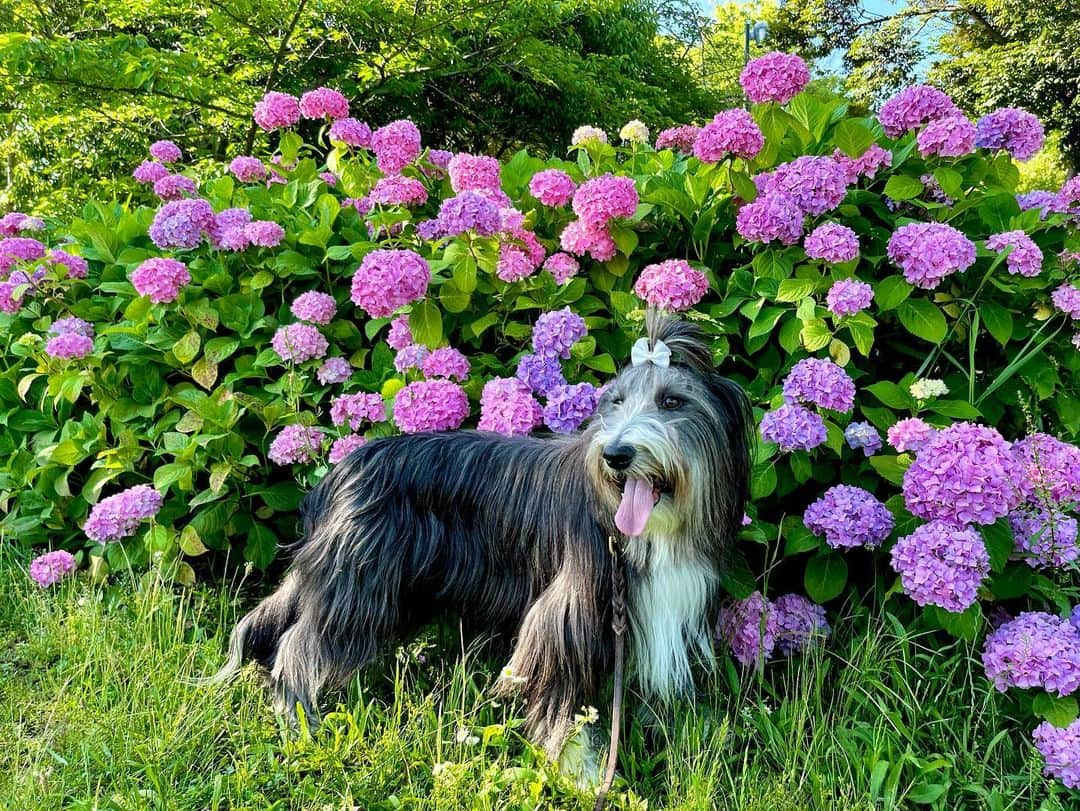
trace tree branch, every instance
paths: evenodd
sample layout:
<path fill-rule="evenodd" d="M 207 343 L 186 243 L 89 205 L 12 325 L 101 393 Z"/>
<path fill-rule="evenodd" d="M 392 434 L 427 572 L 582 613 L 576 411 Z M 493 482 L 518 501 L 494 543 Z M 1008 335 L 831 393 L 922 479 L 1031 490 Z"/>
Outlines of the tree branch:
<path fill-rule="evenodd" d="M 296 10 L 286 30 L 283 35 L 270 70 L 264 89 L 264 94 L 272 90 L 278 78 L 280 67 L 288 48 L 288 44 L 299 23 L 302 14 L 309 0 L 299 0 Z M 250 153 L 252 149 L 257 126 L 253 119 L 245 138 L 245 153 Z"/>

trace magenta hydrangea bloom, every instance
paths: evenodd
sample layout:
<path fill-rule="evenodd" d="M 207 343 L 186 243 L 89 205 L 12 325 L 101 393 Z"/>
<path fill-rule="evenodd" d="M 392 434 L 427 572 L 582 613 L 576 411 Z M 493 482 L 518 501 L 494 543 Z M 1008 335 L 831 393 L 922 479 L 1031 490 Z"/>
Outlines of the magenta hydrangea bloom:
<path fill-rule="evenodd" d="M 297 323 L 284 326 L 278 328 L 271 340 L 271 346 L 284 362 L 301 363 L 316 358 L 321 358 L 325 356 L 329 347 L 327 340 L 316 327 L 308 324 Z"/>
<path fill-rule="evenodd" d="M 386 174 L 396 174 L 419 157 L 421 150 L 421 135 L 419 129 L 409 119 L 398 120 L 379 128 L 372 133 L 370 144 L 376 155 L 376 159 L 379 169 Z"/>
<path fill-rule="evenodd" d="M 835 208 L 843 201 L 847 191 L 847 174 L 844 168 L 829 156 L 803 156 L 778 166 L 772 172 L 759 174 L 753 178 L 760 193 L 766 195 L 779 193 L 789 195 L 804 214 L 816 216 Z"/>
<path fill-rule="evenodd" d="M 500 210 L 498 205 L 488 198 L 474 191 L 465 191 L 458 195 L 444 200 L 441 204 L 438 219 L 441 234 L 447 236 L 455 236 L 471 231 L 480 236 L 492 236 L 501 230 Z"/>
<path fill-rule="evenodd" d="M 582 256 L 587 253 L 598 261 L 607 261 L 613 258 L 617 252 L 617 246 L 605 227 L 599 228 L 590 227 L 580 220 L 574 220 L 566 225 L 560 237 L 560 244 L 563 250 L 571 254 Z"/>
<path fill-rule="evenodd" d="M 153 182 L 154 194 L 164 201 L 178 200 L 190 195 L 194 195 L 197 191 L 197 186 L 192 179 L 180 174 L 169 174 Z"/>
<path fill-rule="evenodd" d="M 46 249 L 44 244 L 36 239 L 24 237 L 8 237 L 0 240 L 0 273 L 5 273 L 16 264 L 22 262 L 30 262 L 42 259 L 46 256 Z"/>
<path fill-rule="evenodd" d="M 132 173 L 133 178 L 139 183 L 144 184 L 152 184 L 170 174 L 169 169 L 162 164 L 155 161 L 143 161 Z"/>
<path fill-rule="evenodd" d="M 536 268 L 526 251 L 516 245 L 502 244 L 500 248 L 496 269 L 496 276 L 504 282 L 515 282 L 532 274 Z"/>
<path fill-rule="evenodd" d="M 431 380 L 411 383 L 397 393 L 394 403 L 394 419 L 399 428 L 405 433 L 452 430 L 458 428 L 468 416 L 469 410 L 468 398 L 461 386 L 446 380 Z"/>
<path fill-rule="evenodd" d="M 844 413 L 850 411 L 854 407 L 855 384 L 844 369 L 829 359 L 806 358 L 795 364 L 784 381 L 782 390 L 786 402 L 810 404 Z"/>
<path fill-rule="evenodd" d="M 900 538 L 891 551 L 891 565 L 900 576 L 904 592 L 920 606 L 935 605 L 951 612 L 962 612 L 977 601 L 978 589 L 990 571 L 989 555 L 979 534 L 971 528 L 961 528 L 943 521 L 932 521 L 919 527 L 911 534 Z"/>
<path fill-rule="evenodd" d="M 342 357 L 331 357 L 324 360 L 317 371 L 316 375 L 320 384 L 325 385 L 330 385 L 344 382 L 350 378 L 352 373 L 352 368 L 348 361 Z"/>
<path fill-rule="evenodd" d="M 161 163 L 165 164 L 177 162 L 182 159 L 182 151 L 175 143 L 169 140 L 159 140 L 150 145 L 149 152 L 153 159 Z"/>
<path fill-rule="evenodd" d="M 372 317 L 387 317 L 400 307 L 422 298 L 425 294 L 431 278 L 431 270 L 425 259 L 413 251 L 396 249 L 378 249 L 367 254 L 352 277 L 351 300 Z"/>
<path fill-rule="evenodd" d="M 760 668 L 772 655 L 776 646 L 778 627 L 774 606 L 759 592 L 754 592 L 745 599 L 726 602 L 719 611 L 716 632 L 717 638 L 725 642 L 736 660 L 744 668 Z"/>
<path fill-rule="evenodd" d="M 214 229 L 215 215 L 212 207 L 208 201 L 200 199 L 184 199 L 166 203 L 155 215 L 148 232 L 151 239 L 158 248 L 196 248 L 205 236 Z"/>
<path fill-rule="evenodd" d="M 1036 747 L 1045 760 L 1044 774 L 1059 779 L 1069 789 L 1080 789 L 1080 718 L 1063 728 L 1059 728 L 1047 721 L 1041 723 L 1033 730 L 1033 739 Z"/>
<path fill-rule="evenodd" d="M 879 119 L 888 137 L 896 138 L 931 121 L 944 117 L 961 114 L 952 99 L 945 93 L 929 85 L 913 85 L 902 90 L 884 103 L 879 114 Z"/>
<path fill-rule="evenodd" d="M 532 395 L 528 387 L 516 378 L 493 378 L 484 385 L 481 397 L 481 415 L 478 425 L 479 430 L 494 432 L 509 436 L 527 435 L 541 423 L 543 415 L 541 405 Z"/>
<path fill-rule="evenodd" d="M 804 651 L 813 644 L 819 644 L 825 641 L 831 632 L 824 608 L 799 594 L 789 593 L 777 598 L 772 605 L 772 611 L 776 619 L 776 647 L 782 655 L 789 656 Z"/>
<path fill-rule="evenodd" d="M 422 182 L 416 179 L 399 175 L 390 175 L 379 180 L 371 190 L 369 198 L 373 203 L 385 205 L 399 205 L 409 207 L 421 205 L 427 202 L 428 194 Z"/>
<path fill-rule="evenodd" d="M 776 51 L 748 61 L 740 75 L 740 84 L 749 99 L 755 103 L 776 102 L 780 104 L 786 103 L 805 88 L 810 79 L 809 69 L 803 59 L 796 55 Z"/>
<path fill-rule="evenodd" d="M 635 213 L 639 200 L 633 178 L 613 175 L 609 173 L 586 181 L 575 192 L 573 198 L 573 209 L 583 224 L 592 229 L 604 228 L 610 220 L 618 217 L 629 218 Z"/>
<path fill-rule="evenodd" d="M 935 429 L 919 418 L 912 417 L 899 421 L 887 430 L 887 439 L 890 445 L 898 452 L 902 453 L 906 451 L 919 451 L 931 437 L 935 433 Z"/>
<path fill-rule="evenodd" d="M 313 461 L 320 455 L 324 438 L 324 433 L 321 429 L 300 424 L 292 424 L 282 429 L 271 443 L 268 452 L 268 458 L 277 465 L 305 464 Z"/>
<path fill-rule="evenodd" d="M 421 367 L 423 374 L 429 378 L 440 378 L 455 379 L 462 381 L 468 377 L 470 369 L 470 363 L 463 353 L 453 347 L 442 347 L 431 351 L 423 361 Z"/>
<path fill-rule="evenodd" d="M 333 142 L 339 142 L 351 147 L 360 148 L 369 148 L 372 140 L 372 132 L 368 124 L 351 117 L 342 117 L 334 121 L 329 130 L 328 137 Z"/>
<path fill-rule="evenodd" d="M 64 250 L 54 249 L 50 253 L 46 260 L 49 265 L 53 267 L 62 266 L 66 271 L 67 278 L 75 278 L 82 279 L 87 277 L 89 268 L 87 261 L 80 256 L 74 255 Z"/>
<path fill-rule="evenodd" d="M 365 422 L 375 423 L 385 421 L 386 417 L 385 405 L 381 396 L 376 393 L 357 393 L 337 396 L 331 402 L 330 416 L 333 424 L 338 427 L 347 423 L 351 430 L 356 431 Z"/>
<path fill-rule="evenodd" d="M 408 316 L 402 315 L 392 320 L 386 341 L 389 347 L 396 350 L 400 350 L 413 343 L 413 339 L 409 325 Z"/>
<path fill-rule="evenodd" d="M 739 207 L 736 220 L 736 230 L 746 241 L 766 243 L 776 240 L 785 245 L 792 245 L 798 242 L 803 234 L 804 212 L 790 195 L 778 193 L 760 195 L 756 200 Z"/>
<path fill-rule="evenodd" d="M 139 294 L 148 296 L 153 303 L 168 303 L 176 300 L 181 289 L 191 281 L 190 273 L 184 263 L 171 258 L 154 257 L 143 261 L 130 275 L 131 282 Z"/>
<path fill-rule="evenodd" d="M 558 387 L 566 385 L 566 381 L 558 357 L 553 355 L 526 354 L 520 358 L 517 366 L 516 377 L 529 388 L 531 392 L 546 396 L 550 392 Z"/>
<path fill-rule="evenodd" d="M 1004 692 L 1010 688 L 1038 688 L 1062 696 L 1071 694 L 1080 688 L 1080 633 L 1065 619 L 1043 612 L 1023 612 L 1015 619 L 1003 624 L 987 637 L 982 654 L 982 661 L 988 678 L 1000 692 Z"/>
<path fill-rule="evenodd" d="M 447 167 L 452 189 L 457 193 L 465 191 L 500 190 L 500 164 L 496 158 L 488 156 L 478 156 L 465 153 L 457 153 L 451 159 Z"/>
<path fill-rule="evenodd" d="M 216 214 L 208 236 L 210 243 L 214 248 L 235 251 L 247 248 L 250 242 L 244 231 L 245 226 L 252 221 L 251 214 L 247 209 L 239 208 L 228 208 Z"/>
<path fill-rule="evenodd" d="M 72 332 L 60 334 L 48 340 L 45 346 L 46 353 L 52 357 L 60 359 L 77 359 L 85 357 L 93 351 L 93 340 L 88 336 Z"/>
<path fill-rule="evenodd" d="M 830 487 L 821 497 L 806 508 L 803 518 L 805 527 L 815 534 L 824 537 L 830 548 L 841 549 L 859 547 L 877 547 L 889 536 L 895 523 L 892 513 L 873 494 L 862 488 L 843 484 Z"/>
<path fill-rule="evenodd" d="M 1074 320 L 1080 320 L 1080 290 L 1068 283 L 1064 283 L 1052 292 L 1051 297 L 1052 302 L 1055 308 L 1069 316 Z"/>
<path fill-rule="evenodd" d="M 330 464 L 338 464 L 351 454 L 355 450 L 367 444 L 367 440 L 364 436 L 357 434 L 350 434 L 336 439 L 332 444 L 328 456 L 328 460 Z"/>
<path fill-rule="evenodd" d="M 100 542 L 115 541 L 133 535 L 142 521 L 153 518 L 161 508 L 163 501 L 162 495 L 147 485 L 137 485 L 107 498 L 94 505 L 83 527 L 85 534 L 92 540 Z"/>
<path fill-rule="evenodd" d="M 788 452 L 795 450 L 811 450 L 823 444 L 827 438 L 825 423 L 821 416 L 800 405 L 787 403 L 764 414 L 761 419 L 760 432 L 764 441 L 776 443 L 781 451 Z"/>
<path fill-rule="evenodd" d="M 1007 270 L 1010 274 L 1031 277 L 1037 276 L 1041 271 L 1043 259 L 1043 254 L 1041 250 L 1023 230 L 1015 230 L 992 235 L 986 241 L 986 248 L 1000 252 L 1009 247 L 1013 248 L 1006 259 Z"/>
<path fill-rule="evenodd" d="M 1018 161 L 1028 161 L 1042 148 L 1044 141 L 1044 127 L 1037 117 L 1023 109 L 1007 107 L 998 109 L 980 119 L 976 126 L 976 143 L 978 147 L 994 150 L 1003 149 Z"/>
<path fill-rule="evenodd" d="M 975 262 L 976 250 L 974 243 L 960 231 L 945 223 L 911 223 L 900 227 L 890 237 L 887 248 L 889 259 L 901 269 L 906 280 L 917 287 L 928 290 L 935 289 L 945 277 L 957 272 L 963 272 Z"/>
<path fill-rule="evenodd" d="M 29 566 L 29 575 L 42 589 L 53 585 L 74 572 L 76 567 L 75 557 L 65 550 L 57 550 L 40 555 L 32 560 Z"/>
<path fill-rule="evenodd" d="M 566 253 L 558 252 L 553 254 L 545 260 L 543 267 L 550 272 L 556 283 L 561 285 L 567 282 L 577 274 L 580 268 L 578 261 L 572 256 Z"/>
<path fill-rule="evenodd" d="M 832 222 L 826 222 L 814 229 L 804 240 L 804 249 L 810 258 L 820 259 L 833 264 L 854 260 L 859 254 L 859 240 L 855 232 L 849 227 Z"/>
<path fill-rule="evenodd" d="M 541 204 L 551 207 L 563 207 L 572 200 L 576 189 L 576 185 L 570 175 L 560 170 L 554 169 L 547 169 L 536 173 L 529 182 L 529 191 Z"/>
<path fill-rule="evenodd" d="M 237 180 L 244 183 L 260 181 L 265 179 L 268 173 L 266 168 L 262 161 L 254 157 L 248 156 L 238 156 L 233 158 L 229 165 L 229 170 Z"/>
<path fill-rule="evenodd" d="M 336 301 L 331 295 L 317 291 L 309 291 L 298 296 L 290 306 L 290 310 L 295 317 L 300 320 L 322 325 L 329 324 L 336 314 Z"/>
<path fill-rule="evenodd" d="M 852 315 L 865 309 L 871 304 L 874 294 L 872 286 L 867 283 L 854 279 L 844 279 L 832 284 L 826 296 L 826 302 L 829 310 L 836 316 Z"/>
<path fill-rule="evenodd" d="M 269 248 L 278 246 L 285 236 L 285 229 L 274 221 L 256 220 L 244 226 L 244 234 L 251 245 Z"/>
<path fill-rule="evenodd" d="M 760 152 L 764 145 L 765 139 L 760 129 L 749 112 L 741 108 L 737 108 L 720 112 L 698 132 L 693 145 L 693 154 L 700 160 L 706 163 L 714 163 L 731 156 L 751 160 Z"/>
<path fill-rule="evenodd" d="M 1008 515 L 1018 550 L 1031 568 L 1060 568 L 1080 558 L 1080 548 L 1077 544 L 1078 523 L 1076 519 L 1059 510 L 1038 509 L 1017 509 Z"/>
<path fill-rule="evenodd" d="M 648 304 L 669 311 L 682 311 L 694 306 L 704 297 L 709 287 L 705 274 L 691 267 L 687 261 L 679 259 L 673 259 L 646 266 L 641 272 L 634 286 L 634 292 Z"/>
<path fill-rule="evenodd" d="M 586 335 L 587 329 L 584 319 L 566 306 L 561 310 L 546 312 L 537 319 L 533 330 L 532 345 L 537 354 L 544 356 L 560 357 L 566 359 L 570 357 L 571 347 Z"/>
<path fill-rule="evenodd" d="M 851 422 L 845 429 L 844 436 L 850 449 L 861 449 L 866 457 L 874 455 L 882 446 L 882 440 L 876 428 L 867 421 Z"/>
<path fill-rule="evenodd" d="M 695 125 L 683 125 L 666 129 L 658 133 L 655 144 L 655 150 L 670 149 L 686 155 L 694 154 L 694 146 L 702 128 Z"/>
<path fill-rule="evenodd" d="M 559 433 L 573 433 L 595 412 L 599 399 L 598 390 L 590 383 L 580 383 L 556 386 L 548 391 L 546 404 L 543 409 L 543 419 L 546 426 L 553 431 Z"/>
<path fill-rule="evenodd" d="M 916 459 L 904 474 L 903 493 L 906 505 L 912 514 L 928 520 L 948 521 L 956 525 L 989 524 L 1006 515 L 1025 500 L 1029 487 L 1024 480 L 1023 469 L 1013 454 L 1009 445 L 995 429 L 967 422 L 959 422 L 933 433 L 918 452 Z"/>
<path fill-rule="evenodd" d="M 53 335 L 59 335 L 68 333 L 72 333 L 92 338 L 95 330 L 93 324 L 78 317 L 71 316 L 56 320 L 49 328 L 49 333 Z"/>
<path fill-rule="evenodd" d="M 953 115 L 936 119 L 928 123 L 917 135 L 917 144 L 920 153 L 924 158 L 934 156 L 952 158 L 961 157 L 974 151 L 976 135 L 975 125 L 962 115 Z"/>
<path fill-rule="evenodd" d="M 0 217 L 0 237 L 13 237 L 21 232 L 43 230 L 46 225 L 42 219 L 24 214 L 20 212 L 13 211 Z"/>
<path fill-rule="evenodd" d="M 879 170 L 891 166 L 892 160 L 892 153 L 884 149 L 875 143 L 870 145 L 858 158 L 852 158 L 838 149 L 834 151 L 833 158 L 844 170 L 848 184 L 854 184 L 860 177 L 874 178 Z"/>
<path fill-rule="evenodd" d="M 1013 444 L 1011 450 L 1021 468 L 1024 480 L 1032 487 L 1034 497 L 1041 502 L 1049 499 L 1058 504 L 1080 503 L 1080 447 L 1066 443 L 1046 433 L 1035 433 Z"/>
<path fill-rule="evenodd" d="M 319 119 L 323 118 L 340 119 L 347 117 L 349 112 L 349 103 L 346 97 L 339 91 L 325 87 L 321 87 L 304 93 L 299 102 L 299 110 L 302 117 L 310 119 Z"/>
<path fill-rule="evenodd" d="M 298 99 L 290 94 L 274 91 L 270 91 L 255 105 L 253 115 L 256 124 L 264 130 L 269 131 L 280 128 L 292 127 L 300 118 L 300 107 Z"/>

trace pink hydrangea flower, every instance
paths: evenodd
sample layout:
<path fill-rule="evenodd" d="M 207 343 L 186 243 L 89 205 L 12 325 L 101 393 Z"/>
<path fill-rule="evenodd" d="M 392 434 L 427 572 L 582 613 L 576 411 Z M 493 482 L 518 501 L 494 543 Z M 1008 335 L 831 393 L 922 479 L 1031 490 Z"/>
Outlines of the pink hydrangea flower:
<path fill-rule="evenodd" d="M 1051 299 L 1054 306 L 1060 311 L 1064 313 L 1074 320 L 1080 320 L 1080 290 L 1069 283 L 1065 283 L 1054 290 L 1051 295 Z"/>
<path fill-rule="evenodd" d="M 451 159 L 447 167 L 452 189 L 457 193 L 467 191 L 500 190 L 500 165 L 497 159 L 489 156 L 477 156 L 466 153 L 457 153 Z"/>
<path fill-rule="evenodd" d="M 633 178 L 606 174 L 586 181 L 575 191 L 573 198 L 573 209 L 582 223 L 593 229 L 603 228 L 608 222 L 617 217 L 628 218 L 633 216 L 639 201 Z"/>
<path fill-rule="evenodd" d="M 333 296 L 317 291 L 309 291 L 298 296 L 291 305 L 290 310 L 294 316 L 300 320 L 322 325 L 329 324 L 336 314 L 336 303 Z"/>
<path fill-rule="evenodd" d="M 402 315 L 392 320 L 386 341 L 389 347 L 396 350 L 400 350 L 413 343 L 413 339 L 409 325 L 408 316 Z"/>
<path fill-rule="evenodd" d="M 394 398 L 394 419 L 398 427 L 405 433 L 454 430 L 462 425 L 469 412 L 468 398 L 461 387 L 447 380 L 432 380 L 411 383 L 400 390 Z"/>
<path fill-rule="evenodd" d="M 685 260 L 673 259 L 646 266 L 641 272 L 634 286 L 634 292 L 648 304 L 669 311 L 680 311 L 688 309 L 698 303 L 708 291 L 708 281 L 705 274 L 693 268 Z"/>
<path fill-rule="evenodd" d="M 56 550 L 39 556 L 32 560 L 29 567 L 29 575 L 41 588 L 46 588 L 58 582 L 75 571 L 76 563 L 74 556 L 63 550 Z"/>
<path fill-rule="evenodd" d="M 352 367 L 346 359 L 341 357 L 329 357 L 320 366 L 316 373 L 319 383 L 323 385 L 330 385 L 344 382 L 350 378 L 352 373 Z"/>
<path fill-rule="evenodd" d="M 182 159 L 182 152 L 178 146 L 173 142 L 169 140 L 159 140 L 150 145 L 149 151 L 153 159 L 163 164 L 178 162 Z"/>
<path fill-rule="evenodd" d="M 1018 161 L 1029 161 L 1042 147 L 1044 142 L 1044 129 L 1040 119 L 1025 110 L 1018 108 L 1007 107 L 998 109 L 980 119 L 976 126 L 976 143 L 978 147 L 994 150 L 1003 149 Z"/>
<path fill-rule="evenodd" d="M 945 277 L 957 272 L 963 272 L 976 261 L 976 245 L 965 235 L 948 224 L 934 223 L 912 223 L 899 227 L 889 239 L 887 250 L 890 260 L 901 269 L 906 280 L 917 287 L 928 290 L 935 289 Z"/>
<path fill-rule="evenodd" d="M 169 169 L 160 163 L 153 161 L 143 161 L 132 173 L 133 178 L 139 183 L 144 184 L 152 184 L 170 174 Z"/>
<path fill-rule="evenodd" d="M 292 424 L 282 429 L 271 443 L 268 452 L 268 458 L 276 464 L 281 465 L 302 464 L 314 461 L 321 452 L 324 436 L 323 431 L 315 427 L 311 427 L 300 424 Z"/>
<path fill-rule="evenodd" d="M 423 361 L 421 367 L 423 374 L 429 378 L 450 378 L 462 381 L 468 377 L 470 366 L 468 359 L 459 350 L 449 347 L 442 347 L 431 351 Z"/>
<path fill-rule="evenodd" d="M 83 279 L 87 277 L 89 268 L 86 259 L 63 250 L 53 249 L 45 261 L 52 267 L 62 266 L 66 271 L 66 278 L 72 278 Z"/>
<path fill-rule="evenodd" d="M 285 229 L 274 221 L 256 220 L 244 226 L 244 234 L 251 245 L 269 248 L 278 246 L 285 236 Z"/>
<path fill-rule="evenodd" d="M 156 196 L 165 201 L 177 200 L 189 195 L 193 195 L 198 191 L 195 182 L 186 176 L 178 174 L 168 174 L 153 182 L 153 189 Z"/>
<path fill-rule="evenodd" d="M 334 121 L 329 130 L 328 137 L 333 142 L 339 142 L 351 147 L 360 148 L 369 148 L 372 140 L 372 131 L 366 123 L 350 117 L 343 117 Z"/>
<path fill-rule="evenodd" d="M 749 61 L 740 75 L 740 83 L 748 98 L 754 103 L 775 102 L 784 104 L 804 89 L 810 79 L 809 68 L 799 55 L 773 52 Z"/>
<path fill-rule="evenodd" d="M 163 496 L 147 485 L 137 485 L 107 498 L 94 505 L 83 527 L 85 534 L 92 540 L 100 542 L 115 541 L 133 535 L 142 521 L 153 518 L 163 505 Z"/>
<path fill-rule="evenodd" d="M 67 332 L 58 335 L 48 340 L 45 347 L 46 353 L 52 357 L 60 359 L 77 359 L 85 357 L 93 351 L 93 341 L 91 337 L 73 332 Z"/>
<path fill-rule="evenodd" d="M 191 281 L 190 273 L 184 263 L 171 258 L 156 257 L 145 260 L 131 273 L 130 280 L 139 294 L 148 296 L 153 303 L 168 303 L 176 300 L 181 289 Z"/>
<path fill-rule="evenodd" d="M 803 234 L 804 213 L 792 196 L 784 193 L 761 194 L 756 200 L 740 207 L 736 217 L 736 229 L 738 234 L 748 241 L 766 243 L 776 240 L 785 245 L 792 245 L 798 242 Z"/>
<path fill-rule="evenodd" d="M 352 279 L 351 300 L 372 317 L 384 317 L 392 315 L 396 309 L 424 296 L 431 278 L 431 271 L 427 262 L 418 254 L 410 250 L 388 249 L 379 249 L 366 254 Z"/>
<path fill-rule="evenodd" d="M 861 177 L 874 178 L 879 170 L 891 166 L 892 160 L 892 153 L 875 144 L 871 144 L 862 155 L 856 158 L 852 158 L 838 149 L 833 152 L 833 159 L 844 169 L 848 184 L 853 184 Z"/>
<path fill-rule="evenodd" d="M 1009 273 L 1026 277 L 1038 276 L 1042 268 L 1043 253 L 1030 237 L 1021 229 L 991 235 L 986 241 L 986 248 L 1000 252 L 1009 247 L 1013 248 L 1006 259 L 1006 266 Z"/>
<path fill-rule="evenodd" d="M 248 156 L 238 156 L 229 163 L 229 170 L 234 176 L 238 180 L 245 183 L 259 181 L 265 179 L 268 173 L 266 168 L 262 161 L 256 158 Z"/>
<path fill-rule="evenodd" d="M 871 304 L 874 294 L 872 286 L 864 282 L 854 279 L 844 279 L 832 284 L 826 296 L 827 307 L 833 314 L 839 316 L 852 315 L 865 309 Z"/>
<path fill-rule="evenodd" d="M 297 123 L 301 115 L 299 101 L 292 95 L 275 91 L 270 91 L 255 106 L 253 116 L 257 125 L 264 130 L 269 131 L 280 128 L 287 128 Z"/>
<path fill-rule="evenodd" d="M 12 237 L 24 231 L 36 231 L 45 229 L 45 224 L 43 220 L 37 217 L 30 216 L 19 212 L 10 212 L 0 218 L 0 237 Z"/>
<path fill-rule="evenodd" d="M 939 118 L 961 114 L 952 99 L 945 93 L 929 85 L 913 85 L 902 90 L 884 103 L 879 114 L 879 119 L 888 137 L 897 138 L 906 133 Z"/>
<path fill-rule="evenodd" d="M 611 260 L 617 254 L 617 246 L 606 227 L 592 227 L 580 220 L 574 220 L 567 224 L 560 236 L 560 244 L 563 250 L 569 253 L 582 256 L 587 253 L 594 259 L 601 262 Z"/>
<path fill-rule="evenodd" d="M 561 252 L 557 252 L 548 257 L 544 263 L 543 267 L 550 272 L 557 284 L 564 284 L 576 275 L 580 268 L 578 261 L 572 256 L 566 253 Z"/>
<path fill-rule="evenodd" d="M 422 182 L 413 178 L 397 175 L 390 175 L 379 180 L 371 190 L 369 198 L 373 203 L 384 205 L 399 205 L 409 207 L 421 205 L 427 202 L 428 196 L 427 191 Z"/>
<path fill-rule="evenodd" d="M 339 91 L 325 87 L 321 87 L 304 93 L 299 102 L 300 115 L 309 119 L 319 119 L 323 118 L 340 119 L 347 117 L 349 112 L 349 103 L 346 97 Z"/>
<path fill-rule="evenodd" d="M 510 436 L 529 434 L 542 420 L 542 408 L 527 386 L 515 378 L 494 378 L 485 383 L 481 397 L 481 415 L 478 425 L 479 430 L 490 431 Z"/>
<path fill-rule="evenodd" d="M 378 167 L 385 174 L 396 174 L 419 157 L 421 150 L 421 135 L 419 129 L 410 120 L 402 119 L 386 125 L 374 131 L 371 137 L 371 147 L 375 153 Z"/>
<path fill-rule="evenodd" d="M 952 115 L 933 120 L 920 130 L 917 137 L 917 143 L 920 153 L 924 158 L 934 156 L 952 158 L 961 157 L 974 151 L 976 134 L 975 126 L 963 115 Z"/>
<path fill-rule="evenodd" d="M 314 358 L 321 358 L 325 356 L 329 347 L 328 341 L 319 331 L 316 327 L 308 324 L 296 323 L 280 327 L 275 333 L 271 341 L 271 346 L 284 362 L 301 363 Z"/>
<path fill-rule="evenodd" d="M 355 450 L 367 444 L 366 438 L 358 434 L 349 434 L 335 440 L 331 446 L 328 456 L 328 460 L 330 464 L 338 464 L 351 454 Z"/>
<path fill-rule="evenodd" d="M 850 261 L 858 257 L 859 253 L 859 240 L 854 230 L 849 227 L 833 222 L 826 222 L 814 229 L 804 240 L 804 249 L 809 257 L 835 264 Z"/>
<path fill-rule="evenodd" d="M 919 418 L 912 417 L 899 421 L 887 430 L 887 439 L 890 445 L 899 453 L 910 451 L 918 452 L 934 433 L 935 429 Z"/>
<path fill-rule="evenodd" d="M 656 137 L 655 150 L 671 149 L 686 155 L 693 154 L 695 143 L 702 128 L 694 125 L 682 125 L 662 130 Z"/>
<path fill-rule="evenodd" d="M 532 262 L 527 252 L 518 246 L 510 244 L 502 244 L 500 250 L 496 270 L 497 277 L 505 282 L 514 282 L 527 277 L 535 271 L 536 267 Z"/>
<path fill-rule="evenodd" d="M 529 191 L 541 204 L 551 207 L 563 207 L 572 200 L 577 186 L 569 175 L 561 170 L 549 169 L 536 173 L 531 179 L 529 185 Z"/>
<path fill-rule="evenodd" d="M 386 421 L 385 405 L 381 395 L 374 393 L 357 393 L 341 395 L 332 399 L 330 413 L 332 423 L 336 426 L 347 424 L 351 430 L 356 431 L 365 422 L 375 423 Z"/>
<path fill-rule="evenodd" d="M 701 129 L 693 143 L 693 154 L 700 160 L 707 163 L 714 163 L 731 156 L 751 160 L 760 152 L 765 142 L 764 136 L 750 113 L 743 109 L 737 108 L 718 112 L 712 120 Z"/>

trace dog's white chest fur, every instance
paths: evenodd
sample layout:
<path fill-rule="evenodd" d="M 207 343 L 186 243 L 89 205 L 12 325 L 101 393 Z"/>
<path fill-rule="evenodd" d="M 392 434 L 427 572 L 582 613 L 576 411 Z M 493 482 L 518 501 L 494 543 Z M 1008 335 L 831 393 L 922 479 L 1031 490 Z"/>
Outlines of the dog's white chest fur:
<path fill-rule="evenodd" d="M 712 660 L 712 648 L 706 610 L 718 583 L 718 575 L 707 561 L 679 552 L 677 539 L 655 536 L 632 541 L 648 545 L 648 563 L 629 595 L 631 630 L 631 645 L 637 682 L 646 693 L 666 700 L 692 687 L 691 656 Z M 631 557 L 638 557 L 633 552 L 642 550 L 627 549 Z"/>

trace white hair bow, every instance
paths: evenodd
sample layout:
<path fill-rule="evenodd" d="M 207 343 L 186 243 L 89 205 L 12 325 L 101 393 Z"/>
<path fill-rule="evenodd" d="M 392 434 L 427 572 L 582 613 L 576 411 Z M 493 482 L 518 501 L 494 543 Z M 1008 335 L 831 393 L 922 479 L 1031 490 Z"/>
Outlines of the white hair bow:
<path fill-rule="evenodd" d="M 661 340 L 656 341 L 650 350 L 648 339 L 643 337 L 637 340 L 631 349 L 631 361 L 633 366 L 639 366 L 645 363 L 651 363 L 662 368 L 669 367 L 672 353 L 668 346 Z"/>

